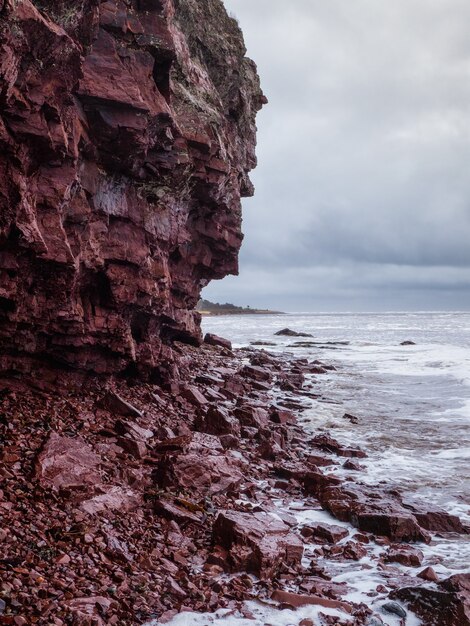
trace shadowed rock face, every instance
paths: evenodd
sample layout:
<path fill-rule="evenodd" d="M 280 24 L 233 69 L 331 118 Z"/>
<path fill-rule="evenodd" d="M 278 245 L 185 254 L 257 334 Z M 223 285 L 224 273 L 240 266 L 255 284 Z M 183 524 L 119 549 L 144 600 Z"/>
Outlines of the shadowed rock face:
<path fill-rule="evenodd" d="M 199 315 L 193 310 L 207 281 L 237 272 L 237 255 L 242 240 L 240 197 L 253 194 L 248 172 L 255 166 L 255 115 L 265 101 L 253 62 L 246 58 L 242 35 L 235 21 L 228 17 L 220 0 L 39 0 L 0 0 L 0 369 L 27 372 L 54 365 L 103 374 L 123 372 L 158 373 L 158 366 L 171 359 L 172 341 L 200 342 Z"/>

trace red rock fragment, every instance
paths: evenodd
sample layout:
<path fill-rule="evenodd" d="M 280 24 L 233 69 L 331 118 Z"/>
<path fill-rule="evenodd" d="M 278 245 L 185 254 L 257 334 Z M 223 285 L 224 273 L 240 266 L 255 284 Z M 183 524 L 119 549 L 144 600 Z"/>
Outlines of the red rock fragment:
<path fill-rule="evenodd" d="M 349 535 L 349 531 L 345 528 L 340 526 L 321 523 L 316 524 L 310 524 L 302 528 L 301 534 L 305 537 L 312 537 L 332 543 L 337 543 Z"/>
<path fill-rule="evenodd" d="M 345 612 L 350 613 L 352 612 L 352 607 L 349 603 L 328 599 L 323 597 L 311 595 L 305 595 L 279 590 L 275 590 L 270 598 L 284 605 L 288 605 L 294 608 L 298 608 L 310 605 L 321 606 L 327 608 L 338 609 Z"/>
<path fill-rule="evenodd" d="M 410 609 L 428 626 L 470 626 L 470 574 L 463 574 L 453 576 L 438 584 L 437 588 L 423 587 L 407 587 L 391 592 L 390 597 L 407 603 Z"/>
<path fill-rule="evenodd" d="M 425 569 L 420 572 L 417 576 L 422 579 L 431 582 L 438 582 L 439 578 L 437 574 L 433 568 L 431 567 L 426 567 Z"/>
<path fill-rule="evenodd" d="M 413 567 L 418 567 L 422 564 L 424 557 L 423 553 L 418 549 L 408 545 L 399 544 L 399 545 L 394 544 L 390 546 L 385 559 L 389 562 L 397 562 L 403 565 Z"/>
<path fill-rule="evenodd" d="M 36 476 L 42 485 L 56 489 L 68 489 L 89 488 L 98 484 L 101 478 L 98 469 L 101 459 L 86 442 L 79 438 L 71 438 L 52 433 L 38 457 L 36 465 Z"/>
<path fill-rule="evenodd" d="M 204 342 L 210 345 L 222 347 L 227 349 L 232 350 L 232 343 L 228 340 L 211 333 L 207 333 L 204 338 Z"/>
<path fill-rule="evenodd" d="M 291 532 L 288 526 L 281 521 L 266 513 L 243 513 L 232 511 L 220 512 L 214 524 L 213 533 L 214 542 L 229 550 L 229 559 L 228 564 L 231 569 L 236 571 L 242 569 L 266 578 L 272 577 L 284 566 L 299 566 L 303 553 L 303 546 L 298 537 Z"/>
<path fill-rule="evenodd" d="M 97 402 L 97 406 L 106 410 L 113 414 L 132 417 L 141 417 L 142 415 L 141 411 L 139 410 L 116 393 L 112 391 L 108 391 L 102 399 Z"/>

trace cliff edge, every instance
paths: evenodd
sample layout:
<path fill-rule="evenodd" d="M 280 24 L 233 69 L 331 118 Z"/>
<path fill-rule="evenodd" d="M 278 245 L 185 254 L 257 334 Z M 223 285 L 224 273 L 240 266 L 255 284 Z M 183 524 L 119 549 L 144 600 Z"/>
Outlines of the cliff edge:
<path fill-rule="evenodd" d="M 253 61 L 246 58 L 242 34 L 235 20 L 228 16 L 220 0 L 0 0 L 0 368 L 5 372 L 34 373 L 50 366 L 100 374 L 133 373 L 164 378 L 163 364 L 171 361 L 171 344 L 175 340 L 196 344 L 200 341 L 199 314 L 194 311 L 202 288 L 212 279 L 237 272 L 237 255 L 242 240 L 240 197 L 253 194 L 248 174 L 255 165 L 255 116 L 265 101 Z"/>

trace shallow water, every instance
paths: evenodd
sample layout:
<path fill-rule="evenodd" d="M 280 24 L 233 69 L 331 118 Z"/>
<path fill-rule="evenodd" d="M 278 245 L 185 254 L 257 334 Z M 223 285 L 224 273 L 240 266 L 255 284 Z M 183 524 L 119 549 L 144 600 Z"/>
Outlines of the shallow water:
<path fill-rule="evenodd" d="M 319 397 L 306 400 L 308 408 L 301 415 L 300 421 L 307 430 L 327 429 L 341 442 L 362 447 L 369 455 L 360 461 L 368 470 L 356 475 L 363 482 L 401 488 L 402 494 L 436 504 L 470 522 L 470 313 L 404 313 L 400 314 L 291 314 L 283 316 L 241 316 L 204 318 L 203 329 L 226 337 L 238 348 L 256 341 L 274 342 L 265 349 L 324 361 L 336 365 L 337 371 L 330 374 L 310 377 L 311 390 Z M 324 561 L 335 582 L 347 581 L 350 591 L 345 599 L 366 603 L 377 612 L 387 596 L 374 593 L 377 585 L 385 583 L 381 572 L 375 565 L 382 548 L 373 543 L 367 547 L 368 553 L 360 562 L 334 564 Z M 221 611 L 213 615 L 180 614 L 171 622 L 171 626 L 204 626 L 215 622 L 226 626 L 297 625 L 303 617 L 316 618 L 320 609 L 310 606 L 298 611 L 280 611 L 255 603 L 247 603 L 256 617 L 255 621 Z M 425 558 L 422 568 L 399 567 L 402 573 L 415 575 L 426 565 L 432 565 L 441 578 L 470 569 L 470 541 L 467 537 L 434 537 L 430 546 L 420 546 Z M 278 501 L 278 507 L 296 515 L 299 524 L 316 520 L 343 525 L 351 531 L 345 542 L 357 532 L 351 526 L 333 519 L 328 513 L 287 500 Z M 273 336 L 283 326 L 314 335 L 313 340 Z M 389 614 L 381 614 L 387 626 L 396 626 L 400 621 Z M 345 411 L 358 417 L 360 423 L 352 424 L 343 418 Z M 409 613 L 406 626 L 416 626 L 421 622 Z M 415 340 L 416 346 L 399 346 L 405 340 Z M 298 342 L 315 342 L 310 346 L 296 346 Z M 335 466 L 335 473 L 352 474 Z"/>
<path fill-rule="evenodd" d="M 235 346 L 244 346 L 259 340 L 277 343 L 265 349 L 276 351 L 288 351 L 299 356 L 323 360 L 336 366 L 338 371 L 326 376 L 313 378 L 312 389 L 322 396 L 303 417 L 306 427 L 333 429 L 334 436 L 342 442 L 360 444 L 368 453 L 366 483 L 383 482 L 435 503 L 470 521 L 470 313 L 438 313 L 338 314 L 291 314 L 283 316 L 246 316 L 207 318 L 203 321 L 204 329 L 224 336 L 232 340 Z M 311 340 L 274 336 L 275 331 L 287 327 L 314 335 L 312 347 L 297 347 L 296 343 Z M 356 426 L 342 417 L 346 411 L 360 418 Z M 416 341 L 416 346 L 399 346 L 405 340 Z M 336 342 L 348 342 L 348 345 L 330 345 Z"/>

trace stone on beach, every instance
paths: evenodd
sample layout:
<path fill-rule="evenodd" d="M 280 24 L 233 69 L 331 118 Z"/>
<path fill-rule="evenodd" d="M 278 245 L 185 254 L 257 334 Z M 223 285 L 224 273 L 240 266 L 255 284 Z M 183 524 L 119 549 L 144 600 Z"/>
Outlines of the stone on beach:
<path fill-rule="evenodd" d="M 437 588 L 425 587 L 407 587 L 391 592 L 391 597 L 407 603 L 411 610 L 422 619 L 426 626 L 470 626 L 470 574 L 457 574 L 437 584 Z"/>
<path fill-rule="evenodd" d="M 233 511 L 224 511 L 219 513 L 214 525 L 213 534 L 214 542 L 219 544 L 229 551 L 229 567 L 233 570 L 245 569 L 264 578 L 270 578 L 279 572 L 283 566 L 299 567 L 303 553 L 303 545 L 298 536 L 293 533 L 285 523 L 267 513 L 245 513 Z"/>
<path fill-rule="evenodd" d="M 101 482 L 101 477 L 98 469 L 101 459 L 92 449 L 89 445 L 79 438 L 72 438 L 63 436 L 52 432 L 37 459 L 36 468 L 36 476 L 43 486 L 58 489 L 76 489 L 91 488 Z"/>
<path fill-rule="evenodd" d="M 232 344 L 229 340 L 216 335 L 215 334 L 207 333 L 204 337 L 204 342 L 209 345 L 221 347 L 226 348 L 232 351 Z"/>

